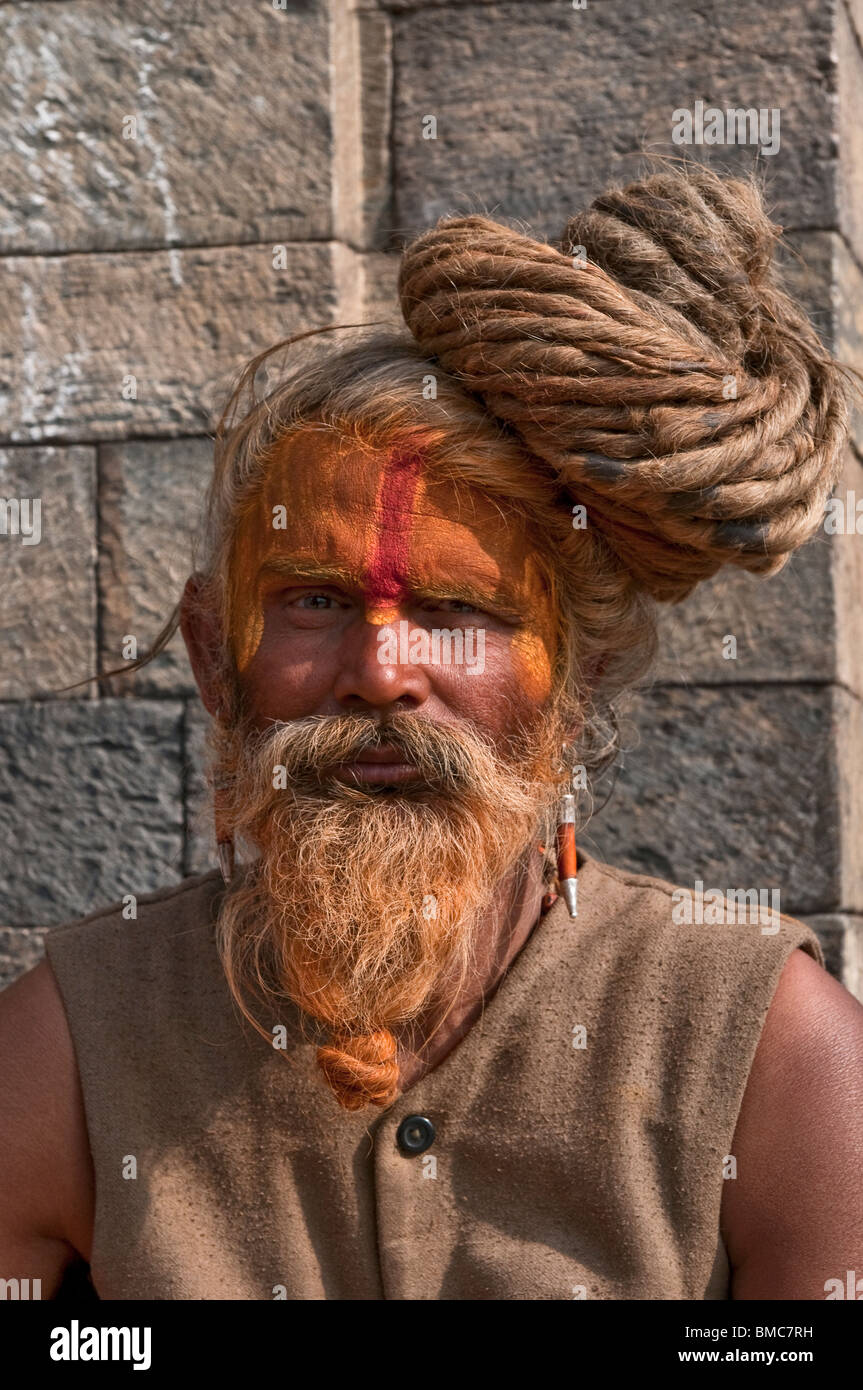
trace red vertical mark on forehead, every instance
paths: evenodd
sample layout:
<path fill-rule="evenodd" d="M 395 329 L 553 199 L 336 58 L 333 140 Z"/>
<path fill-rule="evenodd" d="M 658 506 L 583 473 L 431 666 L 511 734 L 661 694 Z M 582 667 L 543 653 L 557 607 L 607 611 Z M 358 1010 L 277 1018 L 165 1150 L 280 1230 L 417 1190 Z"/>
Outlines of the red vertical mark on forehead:
<path fill-rule="evenodd" d="M 364 592 L 366 598 L 374 602 L 396 602 L 404 593 L 411 536 L 411 508 L 424 462 L 422 452 L 395 449 L 385 464 L 378 501 L 374 552 L 367 570 Z"/>

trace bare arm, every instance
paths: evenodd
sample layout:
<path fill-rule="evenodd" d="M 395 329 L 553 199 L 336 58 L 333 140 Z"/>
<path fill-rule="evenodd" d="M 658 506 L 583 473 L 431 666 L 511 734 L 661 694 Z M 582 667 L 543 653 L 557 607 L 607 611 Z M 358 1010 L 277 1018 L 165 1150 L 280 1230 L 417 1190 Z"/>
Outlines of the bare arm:
<path fill-rule="evenodd" d="M 825 1283 L 832 1278 L 845 1282 L 849 1269 L 863 1275 L 863 1006 L 805 953 L 797 949 L 786 964 L 768 1014 L 747 1085 L 733 1144 L 738 1176 L 725 1182 L 722 1207 L 723 1235 L 733 1270 L 731 1298 L 825 1300 Z"/>
<path fill-rule="evenodd" d="M 41 1279 L 43 1298 L 56 1295 L 66 1269 L 79 1258 L 90 1259 L 94 1205 L 94 1179 L 77 1065 L 62 1002 L 51 967 L 45 959 L 0 995 L 0 1278 Z"/>

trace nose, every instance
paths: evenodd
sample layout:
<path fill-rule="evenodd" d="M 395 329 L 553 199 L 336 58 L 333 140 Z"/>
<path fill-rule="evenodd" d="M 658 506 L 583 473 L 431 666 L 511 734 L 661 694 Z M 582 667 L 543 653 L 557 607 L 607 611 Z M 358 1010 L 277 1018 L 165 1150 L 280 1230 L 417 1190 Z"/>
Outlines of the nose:
<path fill-rule="evenodd" d="M 343 661 L 333 687 L 333 696 L 347 710 L 395 706 L 405 709 L 416 709 L 427 700 L 431 692 L 431 683 L 426 668 L 408 659 L 413 628 L 400 612 L 392 611 L 384 624 L 366 619 L 355 623 L 345 637 Z"/>

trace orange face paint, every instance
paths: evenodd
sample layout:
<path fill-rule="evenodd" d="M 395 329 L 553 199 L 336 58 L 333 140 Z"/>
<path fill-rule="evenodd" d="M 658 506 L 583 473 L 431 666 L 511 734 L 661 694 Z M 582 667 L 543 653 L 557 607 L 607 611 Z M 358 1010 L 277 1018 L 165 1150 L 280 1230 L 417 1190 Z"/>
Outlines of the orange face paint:
<path fill-rule="evenodd" d="M 366 621 L 379 627 L 399 622 L 411 605 L 433 597 L 460 599 L 502 616 L 519 611 L 524 625 L 510 629 L 509 643 L 515 676 L 528 699 L 541 702 L 549 693 L 556 631 L 553 607 L 523 528 L 478 490 L 432 477 L 420 452 L 396 448 L 373 454 L 337 440 L 331 432 L 307 429 L 290 436 L 278 451 L 261 490 L 239 525 L 233 546 L 229 600 L 230 634 L 238 670 L 242 673 L 252 661 L 264 635 L 266 595 L 289 583 L 304 584 L 303 577 L 289 577 L 299 567 L 308 575 L 308 584 L 337 585 L 360 600 Z M 481 612 L 475 626 L 485 623 Z"/>

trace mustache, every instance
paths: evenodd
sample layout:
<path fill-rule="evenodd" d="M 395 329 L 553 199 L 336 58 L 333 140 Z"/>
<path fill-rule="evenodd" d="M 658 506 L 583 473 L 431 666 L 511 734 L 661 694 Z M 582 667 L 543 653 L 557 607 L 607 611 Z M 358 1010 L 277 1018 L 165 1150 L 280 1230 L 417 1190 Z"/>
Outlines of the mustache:
<path fill-rule="evenodd" d="M 500 756 L 491 739 L 473 726 L 447 726 L 413 714 L 397 713 L 383 721 L 364 714 L 309 716 L 291 721 L 275 721 L 265 731 L 247 731 L 244 741 L 247 758 L 256 766 L 278 765 L 284 767 L 288 783 L 298 787 L 321 787 L 329 782 L 342 788 L 348 786 L 331 775 L 337 765 L 354 761 L 359 755 L 385 745 L 395 750 L 404 762 L 414 764 L 424 784 L 443 793 L 463 791 L 476 787 L 500 762 Z M 381 787 L 351 788 L 366 800 L 380 793 Z"/>

